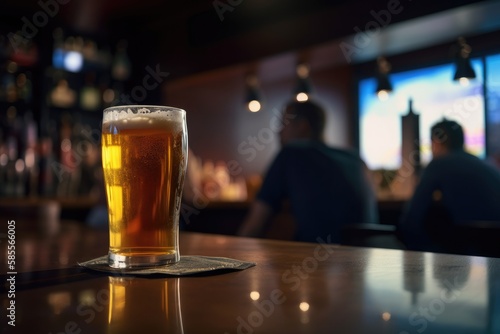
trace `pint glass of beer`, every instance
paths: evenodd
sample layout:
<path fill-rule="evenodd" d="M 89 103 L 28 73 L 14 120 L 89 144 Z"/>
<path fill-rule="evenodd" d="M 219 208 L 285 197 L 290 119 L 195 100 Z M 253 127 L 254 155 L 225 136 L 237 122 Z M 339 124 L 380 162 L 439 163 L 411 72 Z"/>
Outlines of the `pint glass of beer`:
<path fill-rule="evenodd" d="M 108 208 L 110 241 L 108 260 L 109 265 L 114 268 L 130 268 L 154 266 L 176 263 L 180 258 L 178 246 L 178 226 L 183 185 L 187 166 L 188 142 L 186 119 L 186 112 L 181 109 L 163 106 L 117 106 L 104 109 L 102 128 L 102 160 Z"/>

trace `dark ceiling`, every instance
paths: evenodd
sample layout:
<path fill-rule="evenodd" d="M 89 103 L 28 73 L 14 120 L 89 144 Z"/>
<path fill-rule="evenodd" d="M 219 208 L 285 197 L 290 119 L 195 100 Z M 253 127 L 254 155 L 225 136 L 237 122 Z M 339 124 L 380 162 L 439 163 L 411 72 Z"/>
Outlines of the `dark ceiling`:
<path fill-rule="evenodd" d="M 58 3 L 58 11 L 52 20 L 75 32 L 92 36 L 97 39 L 110 40 L 125 38 L 129 40 L 132 57 L 141 59 L 145 62 L 157 61 L 175 77 L 238 63 L 247 62 L 294 50 L 304 49 L 354 34 L 357 28 L 364 30 L 367 23 L 374 21 L 374 13 L 388 13 L 389 25 L 410 20 L 465 5 L 485 1 L 385 0 L 362 1 L 332 0 L 181 0 L 170 1 L 149 0 L 42 0 L 41 3 Z M 2 0 L 0 19 L 22 24 L 22 17 L 32 15 L 42 9 L 39 2 L 23 0 Z M 392 7 L 395 13 L 389 14 Z"/>

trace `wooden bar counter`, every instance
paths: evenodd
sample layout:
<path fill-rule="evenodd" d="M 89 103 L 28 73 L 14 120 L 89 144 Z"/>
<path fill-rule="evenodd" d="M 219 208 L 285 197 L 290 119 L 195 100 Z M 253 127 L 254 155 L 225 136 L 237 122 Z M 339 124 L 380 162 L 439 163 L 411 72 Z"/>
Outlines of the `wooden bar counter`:
<path fill-rule="evenodd" d="M 113 276 L 82 270 L 75 263 L 107 254 L 108 231 L 90 229 L 76 222 L 62 222 L 58 231 L 47 236 L 24 227 L 19 223 L 16 227 L 15 275 L 9 274 L 7 248 L 7 224 L 2 224 L 0 265 L 2 283 L 1 302 L 2 310 L 1 333 L 149 333 L 428 333 L 500 333 L 500 259 L 370 248 L 362 248 L 235 237 L 187 232 L 181 232 L 181 255 L 220 256 L 255 262 L 257 266 L 241 271 L 186 277 L 133 278 L 126 276 Z M 10 325 L 9 314 L 15 314 L 15 327 Z M 16 308 L 12 313 L 12 300 Z"/>

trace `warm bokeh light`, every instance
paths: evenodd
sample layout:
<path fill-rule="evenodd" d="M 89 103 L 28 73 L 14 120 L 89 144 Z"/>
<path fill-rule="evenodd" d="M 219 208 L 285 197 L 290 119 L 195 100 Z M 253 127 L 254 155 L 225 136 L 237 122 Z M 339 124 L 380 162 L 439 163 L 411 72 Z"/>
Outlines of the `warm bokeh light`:
<path fill-rule="evenodd" d="M 15 165 L 15 169 L 17 173 L 21 173 L 23 172 L 25 168 L 25 164 L 24 160 L 20 159 L 17 159 Z"/>
<path fill-rule="evenodd" d="M 96 301 L 96 293 L 94 290 L 90 289 L 82 291 L 81 291 L 78 298 L 80 304 L 86 306 L 92 306 Z"/>
<path fill-rule="evenodd" d="M 34 149 L 26 149 L 25 158 L 25 162 L 26 168 L 33 168 L 35 164 L 36 156 Z"/>
<path fill-rule="evenodd" d="M 260 293 L 256 291 L 252 291 L 250 294 L 250 298 L 255 301 L 257 301 L 260 297 Z"/>
<path fill-rule="evenodd" d="M 391 314 L 389 312 L 386 312 L 382 313 L 382 319 L 385 321 L 389 321 L 391 318 Z"/>
<path fill-rule="evenodd" d="M 61 150 L 64 152 L 69 152 L 71 149 L 71 140 L 66 138 L 61 141 Z"/>
<path fill-rule="evenodd" d="M 110 104 L 114 101 L 115 97 L 115 93 L 113 89 L 107 88 L 103 93 L 103 101 L 106 103 Z"/>
<path fill-rule="evenodd" d="M 309 70 L 308 66 L 304 64 L 301 64 L 297 66 L 297 75 L 301 78 L 305 78 L 309 76 Z"/>
<path fill-rule="evenodd" d="M 299 102 L 304 102 L 308 100 L 309 98 L 307 94 L 303 92 L 296 94 L 296 100 Z"/>
<path fill-rule="evenodd" d="M 65 291 L 62 291 L 58 292 L 53 292 L 48 295 L 47 300 L 48 304 L 51 306 L 53 314 L 57 315 L 61 314 L 63 311 L 71 305 L 71 295 L 69 292 Z"/>
<path fill-rule="evenodd" d="M 260 102 L 256 100 L 253 100 L 248 103 L 248 109 L 252 112 L 256 112 L 260 111 L 261 107 L 261 106 Z"/>
<path fill-rule="evenodd" d="M 300 310 L 304 312 L 308 311 L 310 307 L 310 305 L 306 302 L 301 302 L 299 305 Z"/>

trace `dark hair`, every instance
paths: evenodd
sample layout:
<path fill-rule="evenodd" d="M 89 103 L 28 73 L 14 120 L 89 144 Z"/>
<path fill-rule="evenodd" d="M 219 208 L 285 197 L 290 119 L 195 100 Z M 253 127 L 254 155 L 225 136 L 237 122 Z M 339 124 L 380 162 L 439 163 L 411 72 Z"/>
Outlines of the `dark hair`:
<path fill-rule="evenodd" d="M 443 144 L 450 150 L 463 149 L 464 143 L 464 133 L 462 128 L 457 122 L 450 120 L 443 120 L 433 125 L 431 129 L 431 139 L 438 142 Z"/>
<path fill-rule="evenodd" d="M 299 102 L 295 101 L 291 101 L 285 106 L 285 111 L 296 116 L 295 119 L 303 119 L 307 121 L 311 128 L 312 133 L 312 137 L 315 139 L 321 140 L 323 136 L 323 132 L 325 127 L 326 118 L 324 109 L 319 105 L 311 101 Z"/>

